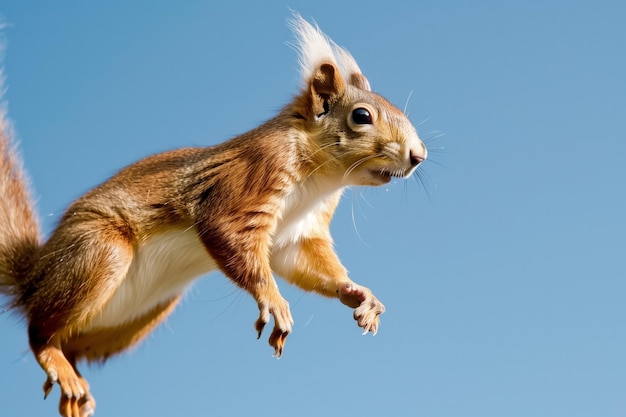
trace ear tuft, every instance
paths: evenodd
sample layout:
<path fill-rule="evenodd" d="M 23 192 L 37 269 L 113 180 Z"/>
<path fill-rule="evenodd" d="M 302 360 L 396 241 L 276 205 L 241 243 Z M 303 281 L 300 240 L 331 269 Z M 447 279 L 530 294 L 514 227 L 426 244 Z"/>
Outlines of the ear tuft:
<path fill-rule="evenodd" d="M 304 83 L 307 84 L 320 65 L 325 62 L 329 62 L 336 65 L 336 62 L 331 45 L 331 41 L 323 34 L 317 25 L 314 26 L 305 20 L 298 14 L 294 12 L 294 18 L 289 20 L 290 27 L 296 38 L 296 42 L 291 45 L 298 51 L 301 76 Z"/>
<path fill-rule="evenodd" d="M 371 91 L 370 85 L 366 77 L 362 73 L 356 61 L 348 51 L 334 44 L 333 45 L 333 51 L 339 65 L 342 70 L 342 72 L 350 84 L 362 90 Z"/>
<path fill-rule="evenodd" d="M 296 42 L 290 45 L 299 52 L 299 59 L 301 76 L 304 83 L 308 85 L 309 81 L 324 63 L 331 63 L 335 68 L 335 72 L 347 82 L 361 89 L 370 90 L 367 80 L 361 71 L 355 60 L 348 51 L 340 47 L 324 34 L 316 24 L 311 24 L 302 18 L 298 13 L 294 12 L 292 19 L 289 19 L 289 25 L 296 38 Z"/>

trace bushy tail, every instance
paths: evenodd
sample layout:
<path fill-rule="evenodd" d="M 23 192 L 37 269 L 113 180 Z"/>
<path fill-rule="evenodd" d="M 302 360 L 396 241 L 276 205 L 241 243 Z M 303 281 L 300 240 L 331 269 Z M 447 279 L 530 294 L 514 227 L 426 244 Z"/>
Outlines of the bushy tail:
<path fill-rule="evenodd" d="M 34 262 L 40 247 L 40 236 L 38 223 L 31 200 L 25 175 L 22 169 L 21 159 L 16 154 L 12 140 L 12 128 L 7 116 L 7 107 L 1 95 L 4 91 L 3 75 L 0 69 L 0 293 L 10 296 L 10 303 L 14 306 L 28 273 Z"/>

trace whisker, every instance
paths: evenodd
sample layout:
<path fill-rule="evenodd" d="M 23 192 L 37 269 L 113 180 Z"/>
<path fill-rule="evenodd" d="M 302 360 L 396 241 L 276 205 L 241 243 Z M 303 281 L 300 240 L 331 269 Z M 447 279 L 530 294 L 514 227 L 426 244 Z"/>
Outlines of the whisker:
<path fill-rule="evenodd" d="M 354 210 L 354 206 L 355 198 L 353 193 L 353 195 L 351 208 L 351 212 L 352 222 L 353 226 L 358 239 L 367 247 L 370 248 L 370 247 L 365 241 L 360 234 L 357 227 L 355 214 Z M 357 192 L 354 189 L 353 190 L 353 192 Z M 360 192 L 359 190 L 359 194 L 363 194 Z M 361 213 L 363 213 L 361 209 Z M 358 203 L 358 198 L 357 201 Z M 359 208 L 360 210 L 360 205 Z"/>
<path fill-rule="evenodd" d="M 407 98 L 403 109 L 403 113 L 408 117 L 408 115 L 407 110 L 409 102 L 413 94 L 414 90 L 411 90 Z"/>
<path fill-rule="evenodd" d="M 432 152 L 442 153 L 447 151 L 449 149 L 444 146 L 433 147 L 429 146 L 428 146 L 427 148 L 429 153 Z"/>
<path fill-rule="evenodd" d="M 438 161 L 429 157 L 425 162 L 426 163 L 432 163 L 438 166 L 443 168 L 447 168 L 447 166 L 441 162 Z M 433 152 L 436 153 L 438 152 Z"/>
<path fill-rule="evenodd" d="M 361 192 L 360 195 L 361 198 L 370 208 L 375 209 L 375 206 L 368 200 L 363 192 Z M 366 213 L 362 211 L 363 216 L 367 218 Z"/>
<path fill-rule="evenodd" d="M 216 321 L 228 311 L 232 308 L 234 308 L 233 315 L 238 309 L 242 298 L 243 292 L 235 290 L 228 294 L 218 299 L 213 300 L 209 300 L 209 302 L 218 301 L 222 299 L 227 299 L 235 295 L 230 301 L 226 307 L 214 317 L 208 321 L 209 326 Z"/>
<path fill-rule="evenodd" d="M 325 165 L 335 161 L 339 158 L 332 158 L 334 159 L 329 159 L 320 164 L 311 171 L 305 179 L 305 181 L 311 177 L 314 173 Z"/>
<path fill-rule="evenodd" d="M 327 159 L 321 164 L 314 168 L 308 175 L 305 179 L 305 181 L 313 175 L 314 173 L 325 165 L 333 162 L 338 160 L 340 159 L 336 157 L 332 157 Z M 313 156 L 320 152 L 321 152 L 333 146 L 336 146 L 340 144 L 336 142 L 332 143 L 330 143 L 322 146 L 317 149 L 313 152 L 311 156 Z"/>
<path fill-rule="evenodd" d="M 374 156 L 370 156 L 359 159 L 355 162 L 349 167 L 348 168 L 344 174 L 344 179 L 352 173 L 357 167 L 373 157 Z"/>
<path fill-rule="evenodd" d="M 403 186 L 403 190 L 402 194 L 404 198 L 405 202 L 405 204 L 408 200 L 408 181 L 402 181 Z"/>
<path fill-rule="evenodd" d="M 422 125 L 431 119 L 430 118 L 429 116 L 428 118 L 427 118 L 423 120 L 419 123 L 418 123 L 416 127 L 418 127 Z"/>
<path fill-rule="evenodd" d="M 338 142 L 333 142 L 324 145 L 315 150 L 312 154 L 312 156 L 333 146 L 337 146 L 341 144 Z"/>
<path fill-rule="evenodd" d="M 425 144 L 429 144 L 438 140 L 446 135 L 445 133 L 437 131 L 432 131 L 434 132 L 428 132 L 423 139 L 423 140 Z M 428 136 L 431 135 L 433 136 Z"/>
<path fill-rule="evenodd" d="M 378 157 L 385 156 L 381 154 L 375 154 L 360 159 L 355 162 L 348 168 L 344 174 L 344 179 L 348 177 L 357 167 L 366 162 L 370 160 Z"/>
<path fill-rule="evenodd" d="M 432 200 L 432 192 L 431 185 L 432 181 L 430 179 L 429 175 L 423 170 L 418 167 L 413 176 L 415 180 L 425 192 L 426 195 L 431 202 Z"/>

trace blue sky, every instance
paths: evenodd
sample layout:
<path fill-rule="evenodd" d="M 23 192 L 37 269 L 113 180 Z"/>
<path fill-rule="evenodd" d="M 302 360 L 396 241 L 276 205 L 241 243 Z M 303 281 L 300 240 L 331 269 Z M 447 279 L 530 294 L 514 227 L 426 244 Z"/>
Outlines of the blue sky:
<path fill-rule="evenodd" d="M 69 202 L 131 162 L 149 154 L 182 146 L 215 144 L 268 120 L 299 89 L 296 54 L 285 43 L 293 39 L 285 23 L 291 8 L 314 20 L 338 43 L 352 52 L 375 90 L 406 109 L 430 149 L 432 161 L 425 162 L 426 184 L 399 180 L 380 188 L 347 190 L 332 225 L 338 253 L 356 281 L 370 287 L 387 308 L 377 337 L 362 336 L 346 306 L 279 283 L 297 321 L 282 359 L 276 361 L 265 339 L 257 341 L 252 325 L 258 314 L 254 301 L 217 273 L 200 280 L 171 318 L 138 348 L 101 366 L 83 368 L 98 403 L 97 416 L 248 415 L 300 416 L 559 417 L 626 415 L 626 167 L 626 25 L 625 2 L 548 0 L 540 2 L 464 1 L 256 2 L 211 1 L 3 2 L 0 7 L 4 22 L 6 95 L 45 230 L 49 232 Z M 0 402 L 5 416 L 56 415 L 58 388 L 46 402 L 41 399 L 44 375 L 29 352 L 24 325 L 7 314 L 0 316 Z"/>

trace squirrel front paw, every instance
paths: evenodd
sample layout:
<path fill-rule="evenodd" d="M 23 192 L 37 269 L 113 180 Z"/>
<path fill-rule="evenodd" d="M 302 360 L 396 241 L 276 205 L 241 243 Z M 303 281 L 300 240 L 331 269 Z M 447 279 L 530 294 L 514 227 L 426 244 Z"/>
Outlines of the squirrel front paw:
<path fill-rule="evenodd" d="M 288 335 L 292 329 L 293 321 L 288 303 L 284 298 L 280 297 L 276 302 L 259 302 L 259 306 L 260 314 L 258 319 L 254 325 L 258 333 L 258 338 L 260 338 L 266 324 L 269 322 L 270 314 L 274 317 L 274 327 L 269 339 L 269 343 L 274 349 L 274 357 L 281 358 L 285 342 Z"/>
<path fill-rule="evenodd" d="M 339 291 L 339 298 L 342 303 L 350 307 L 354 308 L 354 318 L 360 327 L 364 329 L 363 336 L 371 331 L 374 335 L 378 332 L 379 319 L 379 315 L 385 311 L 385 307 L 372 293 L 370 289 L 353 283 L 344 283 Z"/>

